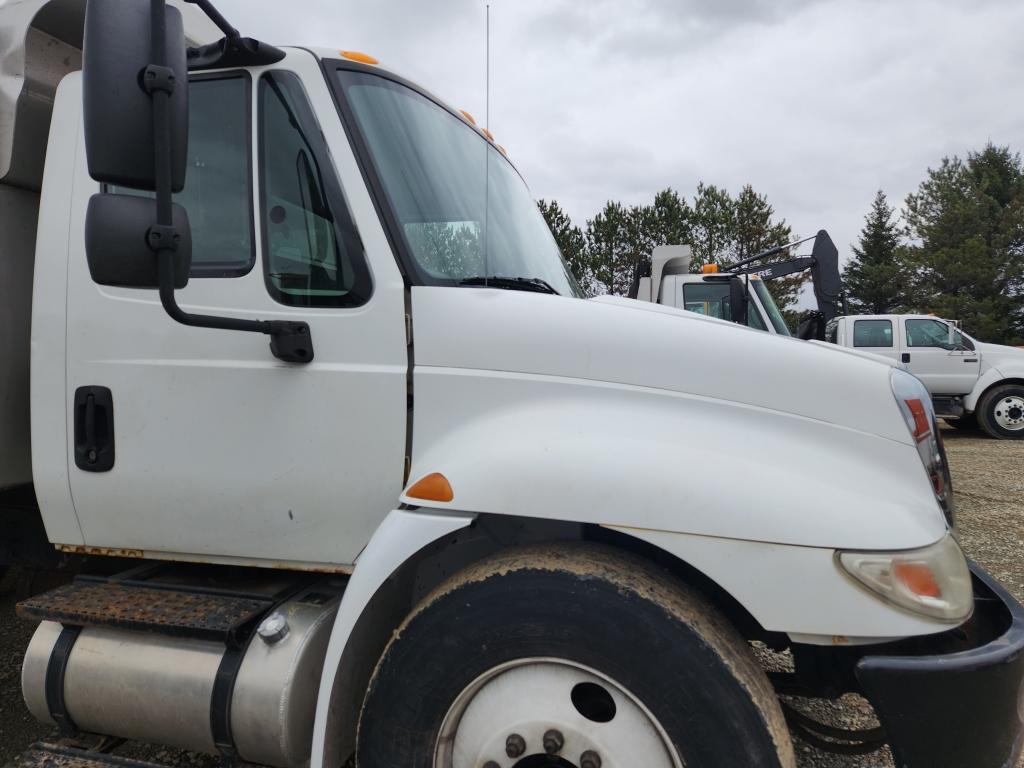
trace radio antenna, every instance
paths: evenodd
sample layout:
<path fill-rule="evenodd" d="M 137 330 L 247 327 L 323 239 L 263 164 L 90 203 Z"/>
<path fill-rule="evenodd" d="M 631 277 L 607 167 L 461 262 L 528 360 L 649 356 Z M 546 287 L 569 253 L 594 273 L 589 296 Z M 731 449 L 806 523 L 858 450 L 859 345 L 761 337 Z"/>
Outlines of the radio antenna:
<path fill-rule="evenodd" d="M 490 28 L 490 3 L 487 2 L 485 20 L 485 117 L 484 121 L 485 135 L 485 207 L 483 233 L 484 237 L 484 284 L 486 288 L 490 272 L 489 267 L 489 184 L 490 146 L 490 141 L 487 137 L 491 135 L 489 131 L 489 101 L 490 79 L 490 50 L 489 46 Z"/>

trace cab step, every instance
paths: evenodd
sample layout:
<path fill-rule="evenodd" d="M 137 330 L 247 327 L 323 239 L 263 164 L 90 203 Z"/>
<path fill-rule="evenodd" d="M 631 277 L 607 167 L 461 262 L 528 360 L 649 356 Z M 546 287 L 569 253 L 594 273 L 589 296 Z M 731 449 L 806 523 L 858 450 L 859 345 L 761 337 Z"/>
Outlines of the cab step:
<path fill-rule="evenodd" d="M 17 605 L 17 614 L 25 619 L 55 621 L 67 627 L 105 627 L 152 632 L 164 635 L 218 641 L 233 647 L 248 636 L 260 619 L 285 597 L 299 589 L 307 580 L 291 577 L 265 583 L 261 591 L 240 591 L 209 585 L 210 580 L 197 584 L 182 583 L 175 572 L 150 569 L 144 576 L 131 574 L 106 578 L 80 576 L 72 583 L 23 601 Z"/>
<path fill-rule="evenodd" d="M 37 742 L 10 763 L 8 768 L 165 768 L 156 764 L 128 759 L 109 754 L 48 743 Z"/>

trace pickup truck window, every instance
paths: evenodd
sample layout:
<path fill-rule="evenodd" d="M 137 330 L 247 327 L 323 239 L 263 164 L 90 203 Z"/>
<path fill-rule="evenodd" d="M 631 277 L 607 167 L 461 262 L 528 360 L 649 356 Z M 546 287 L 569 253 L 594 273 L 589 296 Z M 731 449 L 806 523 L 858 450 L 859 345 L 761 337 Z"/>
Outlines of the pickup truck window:
<path fill-rule="evenodd" d="M 174 195 L 174 201 L 187 209 L 193 246 L 191 277 L 238 277 L 248 273 L 255 262 L 255 255 L 251 201 L 252 197 L 250 158 L 250 77 L 245 73 L 191 76 L 189 87 L 189 132 L 186 182 L 183 191 Z M 109 192 L 153 197 L 152 193 L 123 187 L 108 186 Z"/>
<path fill-rule="evenodd" d="M 949 338 L 949 326 L 945 322 L 929 319 L 906 319 L 905 323 L 908 347 L 936 347 L 946 349 L 950 349 Z M 963 341 L 958 332 L 954 331 L 954 341 L 959 343 L 963 346 Z"/>
<path fill-rule="evenodd" d="M 893 332 L 891 320 L 877 319 L 879 320 L 855 320 L 854 325 L 854 331 L 853 335 L 854 347 L 893 347 Z"/>
<path fill-rule="evenodd" d="M 320 129 L 298 77 L 289 72 L 271 72 L 263 75 L 259 83 L 259 155 L 261 183 L 261 215 L 265 255 L 266 283 L 271 296 L 282 304 L 307 307 L 347 307 L 363 304 L 370 295 L 370 281 L 362 247 L 347 208 Z"/>
<path fill-rule="evenodd" d="M 529 190 L 513 166 L 479 129 L 414 88 L 385 77 L 341 67 L 336 71 L 342 88 L 340 101 L 357 153 L 372 170 L 370 183 L 382 193 L 385 217 L 412 280 L 429 285 L 480 285 L 482 275 L 541 280 L 562 296 L 582 296 Z"/>

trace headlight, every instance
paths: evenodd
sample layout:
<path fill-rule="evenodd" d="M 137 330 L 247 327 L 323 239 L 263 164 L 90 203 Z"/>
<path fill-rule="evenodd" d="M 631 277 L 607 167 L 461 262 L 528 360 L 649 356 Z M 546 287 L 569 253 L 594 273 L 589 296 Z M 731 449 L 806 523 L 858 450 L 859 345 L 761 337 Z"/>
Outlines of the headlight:
<path fill-rule="evenodd" d="M 929 393 L 922 383 L 914 376 L 899 369 L 893 369 L 891 376 L 892 390 L 910 433 L 914 441 L 937 500 L 950 526 L 955 526 L 955 512 L 951 480 L 941 435 L 938 429 Z"/>
<path fill-rule="evenodd" d="M 971 614 L 973 607 L 973 591 L 970 574 L 964 556 L 952 535 L 948 534 L 936 544 L 919 550 L 892 552 L 840 552 L 836 558 L 844 570 L 874 594 L 898 606 L 929 617 L 958 624 Z"/>

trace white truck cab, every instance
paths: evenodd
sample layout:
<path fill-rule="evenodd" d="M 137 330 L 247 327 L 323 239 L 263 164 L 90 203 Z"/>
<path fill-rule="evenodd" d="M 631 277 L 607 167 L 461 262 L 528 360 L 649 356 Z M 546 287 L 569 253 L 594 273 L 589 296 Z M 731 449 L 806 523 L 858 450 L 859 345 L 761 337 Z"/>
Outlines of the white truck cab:
<path fill-rule="evenodd" d="M 716 265 L 708 265 L 702 273 L 691 273 L 692 249 L 686 245 L 657 246 L 652 253 L 652 275 L 640 278 L 637 293 L 632 297 L 644 301 L 653 302 L 706 316 L 737 322 L 755 329 L 787 336 L 792 334 L 760 275 L 753 274 L 744 279 L 727 272 L 719 272 Z M 739 308 L 735 318 L 732 309 L 734 301 Z M 651 285 L 659 286 L 656 290 Z"/>
<path fill-rule="evenodd" d="M 788 336 L 792 333 L 766 285 L 767 281 L 802 272 L 809 272 L 817 309 L 801 322 L 795 333 L 801 339 L 824 340 L 826 324 L 839 314 L 842 299 L 837 250 L 827 232 L 821 229 L 815 236 L 771 248 L 728 265 L 704 264 L 700 272 L 692 272 L 692 249 L 686 245 L 665 245 L 656 247 L 648 260 L 638 263 L 629 292 L 630 298 L 670 306 L 743 325 L 773 334 Z M 767 261 L 810 240 L 814 241 L 812 254 L 782 260 Z"/>
<path fill-rule="evenodd" d="M 610 297 L 582 299 L 521 175 L 476 121 L 361 52 L 271 46 L 243 37 L 205 0 L 185 8 L 207 13 L 224 37 L 186 50 L 192 16 L 158 0 L 33 1 L 0 8 L 0 38 L 14 47 L 2 62 L 10 172 L 1 185 L 0 262 L 18 276 L 19 337 L 1 353 L 24 376 L 7 392 L 29 423 L 0 437 L 17 466 L 0 495 L 0 509 L 39 517 L 49 542 L 81 570 L 74 582 L 20 604 L 21 616 L 40 622 L 25 657 L 21 683 L 30 712 L 57 728 L 65 743 L 35 745 L 17 765 L 139 768 L 103 749 L 122 738 L 220 754 L 226 765 L 337 768 L 351 758 L 365 768 L 693 767 L 793 768 L 791 731 L 818 745 L 872 750 L 888 745 L 909 768 L 1004 767 L 1021 751 L 1024 609 L 959 549 L 947 462 L 927 393 L 914 377 L 875 361 L 664 306 Z M 834 696 L 862 692 L 878 711 L 881 729 L 841 732 L 794 713 L 780 695 Z M 753 640 L 793 656 L 792 671 L 769 676 L 754 657 Z M 72 52 L 42 67 L 54 40 Z"/>
<path fill-rule="evenodd" d="M 899 367 L 913 374 L 924 383 L 930 393 L 938 414 L 949 418 L 950 423 L 958 427 L 981 426 L 990 436 L 1006 439 L 1024 439 L 1024 350 L 975 340 L 951 321 L 924 314 L 847 315 L 836 318 L 827 325 L 826 340 L 842 346 L 869 352 L 892 359 Z"/>

